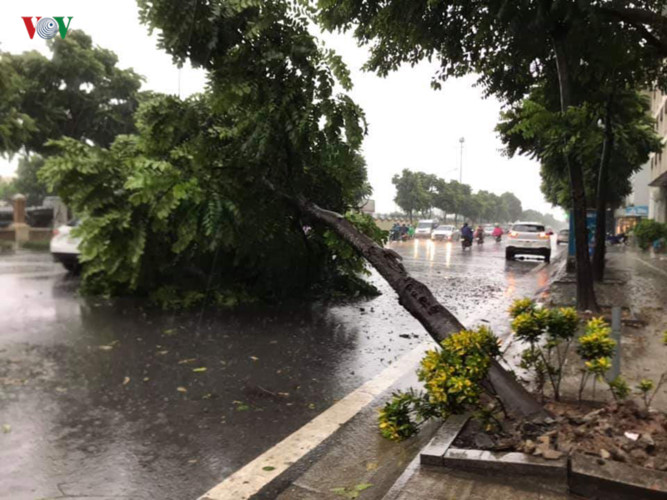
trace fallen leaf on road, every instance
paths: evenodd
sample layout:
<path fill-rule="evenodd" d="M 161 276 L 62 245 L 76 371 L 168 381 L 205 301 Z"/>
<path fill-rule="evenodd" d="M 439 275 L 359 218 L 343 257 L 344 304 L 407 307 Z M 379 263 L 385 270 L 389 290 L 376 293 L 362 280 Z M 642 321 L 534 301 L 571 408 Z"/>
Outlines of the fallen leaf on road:
<path fill-rule="evenodd" d="M 331 489 L 332 492 L 340 496 L 351 499 L 357 499 L 361 492 L 373 486 L 371 483 L 362 483 L 356 485 L 352 488 L 340 487 Z"/>
<path fill-rule="evenodd" d="M 101 345 L 97 348 L 103 351 L 109 351 L 113 349 L 113 346 L 111 345 Z"/>
<path fill-rule="evenodd" d="M 173 335 L 176 333 L 177 333 L 175 329 L 167 329 L 163 331 L 163 335 L 164 334 L 168 336 Z"/>
<path fill-rule="evenodd" d="M 180 386 L 175 389 L 179 392 L 186 393 L 187 391 L 188 390 L 184 387 Z"/>
<path fill-rule="evenodd" d="M 250 356 L 250 359 L 254 361 L 258 361 L 259 359 L 258 357 L 254 356 Z"/>
<path fill-rule="evenodd" d="M 309 403 L 308 406 L 309 409 L 315 409 L 315 404 L 313 403 Z"/>
<path fill-rule="evenodd" d="M 377 470 L 378 466 L 379 465 L 375 462 L 368 462 L 366 466 L 367 471 L 372 471 Z"/>
<path fill-rule="evenodd" d="M 199 367 L 197 368 L 193 368 L 192 371 L 195 372 L 200 373 L 198 372 L 203 372 L 207 371 L 207 368 L 205 367 Z"/>
<path fill-rule="evenodd" d="M 7 433 L 11 432 L 11 425 L 7 424 L 3 424 L 2 428 L 3 432 L 3 433 Z"/>
<path fill-rule="evenodd" d="M 168 353 L 168 350 L 162 350 L 157 352 L 158 355 L 164 355 Z"/>
<path fill-rule="evenodd" d="M 277 394 L 280 396 L 285 397 L 289 397 L 289 393 L 285 392 L 278 392 Z"/>
<path fill-rule="evenodd" d="M 196 464 L 198 461 L 198 459 L 191 459 L 187 461 L 189 462 L 187 463 L 192 464 Z"/>
<path fill-rule="evenodd" d="M 271 466 L 264 466 L 262 469 L 262 470 L 267 471 L 271 471 L 275 470 L 275 467 Z"/>
<path fill-rule="evenodd" d="M 130 377 L 126 376 L 123 381 L 122 385 L 127 385 L 130 381 Z"/>
<path fill-rule="evenodd" d="M 185 359 L 178 361 L 178 364 L 185 364 L 190 363 L 196 361 L 196 358 L 187 358 L 189 359 Z"/>
<path fill-rule="evenodd" d="M 145 382 L 149 381 L 150 380 L 149 377 L 144 377 L 143 380 Z"/>

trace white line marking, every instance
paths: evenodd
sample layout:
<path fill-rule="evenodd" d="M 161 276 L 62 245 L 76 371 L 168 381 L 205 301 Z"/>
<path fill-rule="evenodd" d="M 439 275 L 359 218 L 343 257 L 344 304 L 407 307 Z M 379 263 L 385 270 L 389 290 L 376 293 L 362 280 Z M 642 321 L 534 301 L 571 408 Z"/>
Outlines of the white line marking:
<path fill-rule="evenodd" d="M 662 274 L 667 276 L 667 272 L 653 265 L 648 263 L 642 259 L 637 257 L 633 257 L 633 259 L 657 271 Z"/>
<path fill-rule="evenodd" d="M 416 366 L 426 350 L 433 347 L 431 343 L 415 348 L 379 374 L 349 394 L 298 430 L 228 477 L 199 498 L 199 500 L 243 500 L 249 498 L 329 437 L 380 394 L 387 389 Z M 270 471 L 264 467 L 273 467 Z"/>

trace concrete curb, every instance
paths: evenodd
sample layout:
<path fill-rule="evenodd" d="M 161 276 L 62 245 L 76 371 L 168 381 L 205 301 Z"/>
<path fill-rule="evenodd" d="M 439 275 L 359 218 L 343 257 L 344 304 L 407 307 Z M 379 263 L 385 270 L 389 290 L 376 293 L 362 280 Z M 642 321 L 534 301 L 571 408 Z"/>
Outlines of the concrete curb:
<path fill-rule="evenodd" d="M 444 457 L 444 466 L 466 470 L 495 471 L 517 475 L 533 475 L 555 479 L 567 480 L 567 459 L 563 458 L 555 460 L 545 460 L 538 457 L 517 452 L 503 452 L 499 453 L 483 450 L 449 448 Z"/>
<path fill-rule="evenodd" d="M 581 454 L 575 454 L 570 458 L 568 472 L 568 487 L 572 493 L 590 498 L 603 498 L 607 500 L 622 500 L 629 499 L 658 500 L 667 498 L 667 473 L 644 468 L 613 461 L 605 461 Z"/>
<path fill-rule="evenodd" d="M 470 417 L 463 416 L 449 418 L 419 455 L 422 465 L 437 466 L 486 474 L 493 472 L 513 476 L 531 476 L 560 481 L 571 493 L 589 498 L 612 500 L 667 500 L 667 473 L 579 454 L 554 460 L 549 460 L 518 452 L 493 452 L 485 450 L 452 448 L 452 444 Z"/>

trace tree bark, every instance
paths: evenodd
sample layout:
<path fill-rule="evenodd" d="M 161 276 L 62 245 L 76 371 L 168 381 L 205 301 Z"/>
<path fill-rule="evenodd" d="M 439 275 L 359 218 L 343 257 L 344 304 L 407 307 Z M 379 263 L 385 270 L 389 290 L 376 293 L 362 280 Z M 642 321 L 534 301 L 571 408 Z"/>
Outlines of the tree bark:
<path fill-rule="evenodd" d="M 586 310 L 599 311 L 594 289 L 593 279 L 588 247 L 588 233 L 586 223 L 586 203 L 583 173 L 580 165 L 571 160 L 564 144 L 563 157 L 568 169 L 572 202 L 572 212 L 574 220 L 576 269 L 577 306 L 578 310 Z M 565 114 L 572 104 L 571 91 L 571 83 L 567 56 L 562 38 L 553 36 L 553 43 L 555 54 L 560 92 L 561 108 L 562 113 Z"/>
<path fill-rule="evenodd" d="M 393 250 L 383 248 L 367 236 L 360 232 L 340 214 L 321 208 L 302 197 L 283 196 L 290 202 L 296 204 L 302 213 L 326 225 L 333 230 L 363 256 L 382 276 L 398 294 L 400 304 L 421 323 L 429 334 L 438 344 L 450 335 L 465 329 L 455 316 L 439 302 L 425 285 L 409 275 L 400 261 L 401 257 Z M 545 417 L 549 414 L 540 404 L 516 379 L 494 360 L 488 374 L 486 388 L 495 390 L 508 410 L 516 414 L 536 418 Z"/>
<path fill-rule="evenodd" d="M 614 138 L 611 115 L 611 107 L 613 100 L 613 94 L 608 98 L 604 127 L 604 139 L 598 179 L 596 206 L 596 222 L 595 245 L 595 252 L 593 256 L 593 267 L 594 279 L 599 282 L 603 281 L 605 266 L 606 242 L 606 220 L 607 198 L 608 169 L 614 145 Z"/>

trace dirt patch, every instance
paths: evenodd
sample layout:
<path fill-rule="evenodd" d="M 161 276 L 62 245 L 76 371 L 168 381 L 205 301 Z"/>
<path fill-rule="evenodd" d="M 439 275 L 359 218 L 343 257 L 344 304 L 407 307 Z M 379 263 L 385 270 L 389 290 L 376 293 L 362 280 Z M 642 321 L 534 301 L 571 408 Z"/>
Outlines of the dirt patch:
<path fill-rule="evenodd" d="M 494 432 L 485 432 L 482 424 L 472 419 L 453 443 L 456 448 L 481 449 L 496 451 L 518 451 L 550 459 L 556 459 L 575 452 L 596 456 L 603 460 L 614 460 L 661 471 L 667 471 L 667 414 L 642 409 L 632 401 L 619 404 L 614 403 L 596 408 L 591 405 L 579 405 L 575 403 L 550 402 L 545 405 L 555 417 L 544 421 L 526 421 L 502 420 Z"/>

